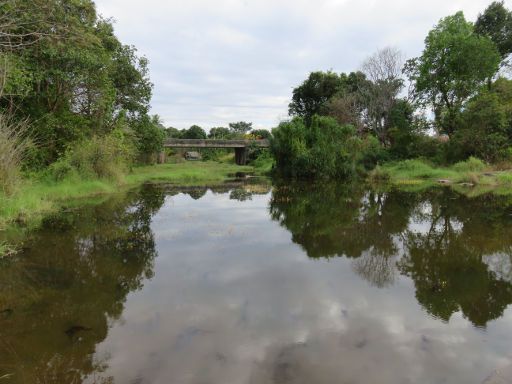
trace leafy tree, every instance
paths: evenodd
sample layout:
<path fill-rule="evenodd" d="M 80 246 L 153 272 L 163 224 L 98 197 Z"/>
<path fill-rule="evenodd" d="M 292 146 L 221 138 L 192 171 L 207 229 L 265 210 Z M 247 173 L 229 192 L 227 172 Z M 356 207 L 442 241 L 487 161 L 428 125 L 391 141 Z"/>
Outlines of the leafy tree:
<path fill-rule="evenodd" d="M 252 123 L 248 122 L 240 121 L 241 122 L 230 123 L 229 126 L 230 130 L 235 134 L 240 135 L 246 134 L 248 132 L 252 129 Z"/>
<path fill-rule="evenodd" d="M 457 127 L 457 117 L 465 102 L 476 93 L 483 83 L 497 72 L 501 58 L 495 44 L 487 37 L 476 34 L 471 23 L 466 21 L 462 12 L 442 19 L 429 33 L 425 41 L 425 48 L 421 56 L 408 61 L 405 69 L 415 89 L 415 98 L 422 103 L 433 107 L 438 128 L 449 134 L 453 134 Z"/>
<path fill-rule="evenodd" d="M 157 115 L 150 117 L 147 115 L 143 115 L 133 126 L 136 140 L 136 144 L 140 158 L 145 162 L 151 162 L 155 153 L 161 151 L 163 145 L 163 141 L 165 137 L 165 132 L 162 128 L 159 118 Z"/>
<path fill-rule="evenodd" d="M 196 125 L 192 125 L 189 129 L 184 131 L 182 135 L 183 140 L 184 139 L 206 139 L 207 136 L 205 131 L 201 127 Z"/>
<path fill-rule="evenodd" d="M 505 60 L 512 51 L 512 13 L 504 7 L 504 1 L 495 1 L 487 7 L 483 13 L 479 15 L 475 24 L 475 32 L 483 36 L 487 36 L 494 42 L 500 53 L 503 61 Z"/>
<path fill-rule="evenodd" d="M 169 128 L 165 128 L 165 132 L 167 137 L 170 138 L 181 138 L 181 131 L 176 128 L 172 127 L 167 127 Z"/>
<path fill-rule="evenodd" d="M 493 162 L 506 159 L 509 155 L 508 150 L 512 143 L 512 81 L 502 78 L 496 81 L 491 90 L 484 90 L 469 101 L 459 120 L 460 127 L 455 134 L 451 143 L 452 151 L 452 160 L 464 160 L 472 155 L 489 162 Z"/>
<path fill-rule="evenodd" d="M 152 87 L 148 77 L 147 60 L 137 56 L 135 48 L 124 45 L 115 36 L 111 22 L 98 17 L 94 3 L 90 0 L 63 1 L 55 0 L 8 0 L 0 5 L 0 62 L 5 63 L 0 69 L 3 87 L 0 91 L 0 108 L 20 120 L 29 119 L 41 148 L 32 159 L 38 158 L 42 166 L 55 161 L 74 142 L 98 135 L 106 135 L 114 129 L 121 120 L 130 125 L 139 127 L 148 111 Z M 3 44 L 11 37 L 11 46 Z"/>
<path fill-rule="evenodd" d="M 328 112 L 328 102 L 336 96 L 341 97 L 347 90 L 350 91 L 350 87 L 354 87 L 358 79 L 358 74 L 352 74 L 348 75 L 343 74 L 339 75 L 331 71 L 325 72 L 318 71 L 312 72 L 304 82 L 293 90 L 292 102 L 289 105 L 289 115 L 303 117 L 308 124 L 311 120 L 312 116 L 316 114 L 325 116 Z"/>
<path fill-rule="evenodd" d="M 223 127 L 215 127 L 210 129 L 208 136 L 208 138 L 213 139 L 227 139 L 231 137 L 232 133 L 230 129 Z"/>

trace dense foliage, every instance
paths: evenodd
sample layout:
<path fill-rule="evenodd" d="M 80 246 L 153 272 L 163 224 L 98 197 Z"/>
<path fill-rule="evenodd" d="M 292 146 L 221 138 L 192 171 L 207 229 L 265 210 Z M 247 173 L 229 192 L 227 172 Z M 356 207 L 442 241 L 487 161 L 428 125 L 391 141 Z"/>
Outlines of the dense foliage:
<path fill-rule="evenodd" d="M 31 136 L 37 144 L 31 150 L 23 166 L 33 169 L 43 168 L 65 156 L 80 143 L 97 143 L 117 129 L 123 130 L 125 139 L 133 140 L 131 147 L 142 155 L 158 150 L 162 142 L 163 136 L 155 119 L 148 116 L 152 87 L 148 74 L 148 61 L 143 57 L 139 57 L 135 48 L 121 43 L 115 35 L 111 21 L 98 16 L 92 0 L 5 0 L 0 5 L 0 114 L 16 121 L 27 121 L 31 128 Z"/>
<path fill-rule="evenodd" d="M 297 117 L 289 121 L 282 123 L 272 131 L 273 137 L 271 150 L 274 155 L 277 167 L 285 176 L 308 177 L 347 177 L 355 175 L 360 168 L 366 165 L 370 166 L 373 162 L 372 158 L 378 153 L 379 149 L 377 140 L 371 136 L 359 137 L 352 125 L 339 125 L 334 118 L 314 115 L 309 125 L 303 118 Z"/>
<path fill-rule="evenodd" d="M 512 81 L 505 78 L 500 70 L 509 67 L 508 59 L 512 49 L 512 14 L 501 1 L 492 3 L 473 23 L 466 20 L 462 12 L 441 19 L 427 35 L 422 55 L 404 62 L 400 52 L 392 48 L 381 49 L 365 61 L 359 71 L 338 74 L 332 71 L 311 73 L 305 81 L 293 90 L 289 113 L 292 119 L 282 123 L 273 130 L 272 149 L 278 170 L 287 175 L 301 177 L 347 177 L 380 162 L 421 158 L 433 164 L 448 165 L 474 157 L 503 166 L 512 162 Z M 403 98 L 406 79 L 409 83 L 409 95 Z"/>

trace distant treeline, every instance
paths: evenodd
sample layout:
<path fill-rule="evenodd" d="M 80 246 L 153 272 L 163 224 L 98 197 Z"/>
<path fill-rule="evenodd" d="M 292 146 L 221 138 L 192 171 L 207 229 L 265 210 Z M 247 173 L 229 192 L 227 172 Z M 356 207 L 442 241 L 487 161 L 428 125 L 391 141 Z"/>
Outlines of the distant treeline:
<path fill-rule="evenodd" d="M 229 127 L 214 127 L 210 129 L 208 133 L 198 125 L 193 125 L 187 129 L 179 129 L 171 127 L 165 129 L 167 137 L 171 138 L 190 139 L 237 139 L 241 138 L 258 139 L 268 139 L 271 135 L 270 131 L 263 129 L 253 129 L 251 122 L 239 121 L 241 122 L 229 123 Z"/>
<path fill-rule="evenodd" d="M 275 157 L 278 171 L 287 175 L 310 177 L 344 177 L 373 168 L 376 164 L 392 160 L 422 158 L 437 164 L 450 164 L 473 156 L 492 163 L 512 162 L 512 81 L 505 76 L 510 72 L 509 56 L 512 52 L 512 14 L 501 1 L 493 3 L 479 15 L 475 23 L 466 20 L 462 11 L 441 19 L 429 33 L 421 56 L 405 61 L 400 51 L 393 48 L 384 48 L 367 59 L 358 71 L 349 73 L 314 72 L 300 85 L 294 89 L 289 109 L 291 120 L 283 122 L 273 130 L 272 151 Z"/>

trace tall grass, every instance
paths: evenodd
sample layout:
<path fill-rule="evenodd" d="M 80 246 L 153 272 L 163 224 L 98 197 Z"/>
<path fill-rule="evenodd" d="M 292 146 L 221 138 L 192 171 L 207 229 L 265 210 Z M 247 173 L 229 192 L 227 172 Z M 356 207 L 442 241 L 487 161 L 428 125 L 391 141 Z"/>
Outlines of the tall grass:
<path fill-rule="evenodd" d="M 26 154 L 26 152 L 31 142 L 28 136 L 28 131 L 29 127 L 26 121 L 16 121 L 4 114 L 0 112 L 0 193 L 7 195 L 13 194 L 19 184 L 21 177 L 21 166 Z"/>

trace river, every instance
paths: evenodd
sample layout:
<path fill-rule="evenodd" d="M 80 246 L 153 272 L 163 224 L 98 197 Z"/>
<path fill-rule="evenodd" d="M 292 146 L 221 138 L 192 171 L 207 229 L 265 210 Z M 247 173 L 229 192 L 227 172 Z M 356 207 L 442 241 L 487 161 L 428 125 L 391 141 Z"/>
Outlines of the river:
<path fill-rule="evenodd" d="M 163 185 L 148 185 L 127 194 L 113 195 L 101 203 L 69 208 L 44 220 L 42 228 L 31 234 L 18 256 L 0 261 L 0 383 L 129 384 L 284 383 L 483 383 L 512 365 L 512 197 L 489 195 L 469 198 L 445 188 L 410 192 L 326 183 L 254 183 L 205 188 L 181 188 Z"/>

